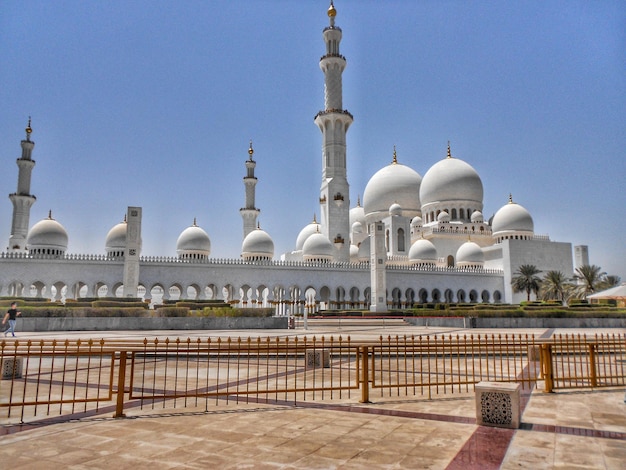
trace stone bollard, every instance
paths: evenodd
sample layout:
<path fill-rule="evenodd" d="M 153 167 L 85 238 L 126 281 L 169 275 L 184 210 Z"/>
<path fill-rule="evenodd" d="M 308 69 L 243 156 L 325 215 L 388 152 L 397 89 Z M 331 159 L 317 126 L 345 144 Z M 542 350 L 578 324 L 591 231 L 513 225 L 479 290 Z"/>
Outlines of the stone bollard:
<path fill-rule="evenodd" d="M 8 357 L 2 359 L 2 378 L 3 380 L 7 379 L 22 378 L 23 364 L 23 358 L 19 357 Z"/>
<path fill-rule="evenodd" d="M 521 385 L 516 383 L 494 382 L 479 382 L 475 387 L 476 418 L 478 425 L 501 427 L 514 429 L 518 429 L 520 425 L 520 393 Z"/>
<path fill-rule="evenodd" d="M 317 349 L 313 350 L 307 350 L 305 358 L 306 358 L 306 368 L 317 368 L 321 367 L 326 368 L 330 368 L 330 351 L 326 349 Z"/>

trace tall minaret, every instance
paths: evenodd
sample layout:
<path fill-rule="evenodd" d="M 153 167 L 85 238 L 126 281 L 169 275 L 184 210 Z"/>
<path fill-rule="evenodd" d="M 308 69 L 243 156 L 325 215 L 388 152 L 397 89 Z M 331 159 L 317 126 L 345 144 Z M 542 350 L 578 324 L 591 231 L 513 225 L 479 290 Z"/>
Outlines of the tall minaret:
<path fill-rule="evenodd" d="M 28 233 L 31 206 L 35 203 L 36 197 L 30 194 L 31 178 L 31 172 L 36 163 L 32 158 L 32 153 L 35 143 L 29 139 L 32 132 L 30 116 L 26 130 L 26 139 L 21 141 L 22 155 L 16 162 L 18 166 L 18 177 L 17 192 L 9 195 L 9 198 L 13 205 L 12 226 L 8 249 L 9 252 L 26 252 L 26 241 Z"/>
<path fill-rule="evenodd" d="M 249 159 L 245 162 L 247 171 L 246 175 L 243 179 L 245 187 L 245 207 L 240 209 L 240 213 L 243 219 L 243 238 L 245 239 L 248 234 L 257 228 L 257 219 L 261 209 L 255 208 L 255 187 L 257 183 L 257 179 L 254 174 L 256 163 L 253 159 L 254 149 L 253 151 L 252 142 L 250 142 L 250 146 L 248 151 Z"/>
<path fill-rule="evenodd" d="M 317 114 L 314 120 L 323 134 L 322 154 L 323 164 L 320 196 L 321 214 L 321 224 L 323 232 L 335 245 L 335 256 L 334 261 L 349 262 L 349 209 L 350 205 L 346 163 L 346 133 L 353 120 L 353 116 L 342 107 L 342 74 L 346 66 L 346 59 L 339 52 L 339 46 L 342 36 L 341 28 L 335 26 L 336 11 L 332 1 L 327 13 L 331 24 L 323 30 L 323 35 L 326 46 L 326 53 L 320 60 L 320 67 L 325 76 L 325 109 Z"/>

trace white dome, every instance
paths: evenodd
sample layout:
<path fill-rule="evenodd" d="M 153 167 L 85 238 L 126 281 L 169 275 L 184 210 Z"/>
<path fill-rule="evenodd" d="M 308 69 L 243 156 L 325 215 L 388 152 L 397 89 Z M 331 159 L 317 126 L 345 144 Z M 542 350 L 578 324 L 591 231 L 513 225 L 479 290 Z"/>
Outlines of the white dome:
<path fill-rule="evenodd" d="M 533 220 L 529 212 L 522 206 L 512 201 L 512 198 L 509 198 L 509 202 L 497 211 L 492 220 L 492 232 L 494 236 L 515 232 L 532 233 L 534 230 L 534 225 Z"/>
<path fill-rule="evenodd" d="M 318 232 L 309 236 L 304 243 L 302 250 L 303 250 L 303 259 L 306 261 L 327 261 L 332 260 L 334 252 L 334 247 L 328 238 L 324 235 Z"/>
<path fill-rule="evenodd" d="M 316 222 L 315 216 L 312 222 L 303 228 L 300 232 L 297 238 L 296 243 L 296 251 L 300 251 L 303 250 L 304 243 L 308 238 L 311 234 L 318 233 L 321 229 L 321 225 Z"/>
<path fill-rule="evenodd" d="M 423 223 L 423 222 L 422 218 L 418 216 L 415 216 L 411 221 L 411 226 L 416 227 L 421 227 Z"/>
<path fill-rule="evenodd" d="M 352 232 L 355 233 L 363 233 L 363 225 L 361 222 L 357 221 L 352 224 Z"/>
<path fill-rule="evenodd" d="M 440 222 L 445 223 L 450 222 L 450 216 L 447 211 L 442 211 L 437 217 L 437 221 Z"/>
<path fill-rule="evenodd" d="M 349 220 L 350 226 L 354 226 L 355 223 L 358 222 L 364 226 L 366 223 L 364 208 L 360 204 L 360 200 L 357 201 L 357 206 L 349 210 Z"/>
<path fill-rule="evenodd" d="M 195 219 L 193 225 L 187 228 L 179 235 L 176 246 L 176 251 L 179 256 L 194 254 L 206 257 L 210 256 L 211 244 L 209 236 L 203 229 L 196 225 Z"/>
<path fill-rule="evenodd" d="M 359 251 L 359 247 L 355 245 L 351 244 L 350 247 L 350 261 L 353 263 L 357 263 L 359 262 L 358 255 Z"/>
<path fill-rule="evenodd" d="M 108 232 L 105 243 L 105 249 L 107 252 L 124 250 L 126 246 L 127 223 L 125 219 L 124 221 L 116 225 Z"/>
<path fill-rule="evenodd" d="M 420 189 L 420 199 L 423 207 L 429 204 L 461 201 L 474 204 L 482 208 L 483 198 L 483 186 L 480 177 L 473 167 L 467 163 L 459 159 L 453 158 L 449 155 L 448 157 L 438 162 L 429 169 L 424 176 Z"/>
<path fill-rule="evenodd" d="M 411 246 L 408 257 L 409 257 L 409 261 L 413 264 L 423 263 L 424 262 L 433 263 L 437 261 L 438 257 L 436 248 L 434 244 L 430 241 L 426 239 L 417 239 Z"/>
<path fill-rule="evenodd" d="M 67 250 L 68 242 L 68 236 L 64 227 L 58 222 L 52 218 L 50 213 L 48 218 L 41 220 L 34 225 L 29 232 L 27 238 L 27 244 L 28 248 L 31 253 L 36 252 L 47 254 L 50 250 L 52 254 L 59 254 L 63 253 Z"/>
<path fill-rule="evenodd" d="M 402 207 L 397 203 L 395 203 L 391 205 L 389 209 L 389 214 L 392 216 L 401 216 L 402 214 Z"/>
<path fill-rule="evenodd" d="M 270 235 L 262 229 L 258 228 L 248 234 L 245 238 L 242 245 L 242 257 L 245 259 L 265 259 L 269 260 L 273 258 L 274 254 L 274 243 Z"/>
<path fill-rule="evenodd" d="M 396 203 L 400 205 L 405 216 L 410 217 L 421 214 L 420 193 L 420 186 L 423 178 L 415 171 L 407 166 L 397 163 L 394 156 L 394 162 L 375 173 L 369 181 L 363 195 L 364 212 L 368 220 L 386 217 L 392 204 Z"/>
<path fill-rule="evenodd" d="M 458 248 L 456 255 L 456 262 L 457 266 L 461 267 L 466 266 L 482 266 L 484 263 L 484 253 L 479 245 L 471 241 L 467 241 L 462 245 Z"/>
<path fill-rule="evenodd" d="M 470 217 L 471 222 L 476 223 L 482 223 L 484 220 L 483 213 L 477 210 L 471 214 L 471 219 Z"/>
<path fill-rule="evenodd" d="M 358 251 L 358 260 L 361 262 L 369 261 L 371 256 L 370 249 L 370 238 L 369 236 L 363 240 L 359 246 Z"/>

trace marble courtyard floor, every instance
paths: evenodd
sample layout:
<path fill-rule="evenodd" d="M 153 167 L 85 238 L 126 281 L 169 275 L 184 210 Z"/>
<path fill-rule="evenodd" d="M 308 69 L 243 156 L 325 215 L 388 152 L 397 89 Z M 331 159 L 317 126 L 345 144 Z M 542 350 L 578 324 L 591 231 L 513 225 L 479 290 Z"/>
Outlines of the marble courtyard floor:
<path fill-rule="evenodd" d="M 349 398 L 300 402 L 233 403 L 176 409 L 127 408 L 127 418 L 113 419 L 111 410 L 103 409 L 99 415 L 73 417 L 63 422 L 49 416 L 23 424 L 0 423 L 0 467 L 20 469 L 40 468 L 99 469 L 239 468 L 298 469 L 402 468 L 461 469 L 519 468 L 534 469 L 551 468 L 626 469 L 626 406 L 623 388 L 562 390 L 547 394 L 539 387 L 523 392 L 521 427 L 516 430 L 477 426 L 473 392 L 432 398 L 407 396 L 372 397 L 372 403 L 362 404 L 354 394 Z M 161 337 L 250 336 L 350 335 L 354 340 L 366 340 L 388 335 L 484 333 L 488 330 L 413 327 L 397 325 L 369 327 L 359 323 L 342 322 L 341 326 L 310 322 L 309 330 L 152 332 L 146 331 L 53 333 L 20 333 L 19 338 L 96 338 L 135 339 Z M 502 333 L 549 335 L 573 330 L 507 330 Z M 581 333 L 624 332 L 614 330 L 575 330 Z"/>

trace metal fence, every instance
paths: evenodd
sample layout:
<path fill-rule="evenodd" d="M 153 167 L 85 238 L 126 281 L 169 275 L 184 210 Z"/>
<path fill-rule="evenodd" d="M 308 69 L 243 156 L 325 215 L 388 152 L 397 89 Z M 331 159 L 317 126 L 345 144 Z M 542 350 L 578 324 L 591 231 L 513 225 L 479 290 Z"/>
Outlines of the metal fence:
<path fill-rule="evenodd" d="M 531 335 L 490 335 L 440 335 L 380 337 L 377 341 L 353 341 L 348 337 L 148 339 L 141 341 L 81 340 L 1 341 L 0 422 L 27 422 L 49 417 L 69 418 L 110 413 L 117 417 L 144 410 L 187 408 L 208 410 L 209 406 L 233 403 L 296 403 L 300 401 L 357 400 L 364 403 L 390 396 L 424 396 L 431 398 L 453 394 L 473 394 L 475 384 L 482 381 L 519 383 L 529 389 L 542 379 L 546 391 L 565 388 L 581 388 L 626 385 L 626 335 L 558 336 L 549 340 L 541 340 Z"/>

